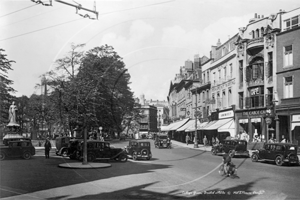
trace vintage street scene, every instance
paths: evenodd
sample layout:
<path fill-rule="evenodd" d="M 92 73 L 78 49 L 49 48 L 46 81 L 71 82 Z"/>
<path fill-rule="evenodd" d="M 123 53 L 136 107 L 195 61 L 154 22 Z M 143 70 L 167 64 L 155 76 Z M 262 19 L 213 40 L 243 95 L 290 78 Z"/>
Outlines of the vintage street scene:
<path fill-rule="evenodd" d="M 145 0 L 2 0 L 0 6 L 0 197 L 5 200 L 26 199 L 121 199 L 220 199 L 295 200 L 300 199 L 300 3 L 296 0 Z"/>

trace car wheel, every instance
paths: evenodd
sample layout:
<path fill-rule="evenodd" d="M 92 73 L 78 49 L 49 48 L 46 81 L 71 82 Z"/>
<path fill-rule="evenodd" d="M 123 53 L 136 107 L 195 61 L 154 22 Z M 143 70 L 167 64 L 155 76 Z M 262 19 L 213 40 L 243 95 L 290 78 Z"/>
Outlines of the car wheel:
<path fill-rule="evenodd" d="M 277 156 L 275 160 L 276 165 L 278 166 L 282 166 L 283 164 L 283 160 L 282 156 Z"/>
<path fill-rule="evenodd" d="M 31 158 L 31 153 L 29 152 L 25 152 L 23 153 L 23 157 L 26 161 L 27 160 Z"/>
<path fill-rule="evenodd" d="M 123 154 L 122 153 L 119 157 L 119 161 L 124 162 L 126 162 L 128 158 L 127 155 Z"/>
<path fill-rule="evenodd" d="M 4 160 L 6 156 L 5 153 L 1 152 L 0 155 L 0 160 Z"/>
<path fill-rule="evenodd" d="M 252 162 L 257 162 L 258 160 L 258 156 L 255 152 L 255 154 L 252 154 L 251 158 Z"/>
<path fill-rule="evenodd" d="M 137 153 L 135 152 L 133 152 L 132 156 L 133 160 L 137 160 Z"/>
<path fill-rule="evenodd" d="M 62 155 L 63 157 L 67 157 L 68 155 L 68 150 L 64 149 L 66 150 L 63 150 Z"/>
<path fill-rule="evenodd" d="M 91 153 L 90 152 L 87 156 L 87 161 L 89 162 L 93 162 L 95 159 L 95 155 Z"/>

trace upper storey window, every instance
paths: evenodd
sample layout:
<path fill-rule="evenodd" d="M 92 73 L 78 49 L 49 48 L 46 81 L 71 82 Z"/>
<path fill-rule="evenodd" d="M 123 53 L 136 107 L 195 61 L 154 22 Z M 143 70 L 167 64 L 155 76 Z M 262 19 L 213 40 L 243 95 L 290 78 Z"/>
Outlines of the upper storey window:
<path fill-rule="evenodd" d="M 285 46 L 284 49 L 284 67 L 292 66 L 293 64 L 293 52 L 292 45 L 288 45 L 290 46 Z"/>
<path fill-rule="evenodd" d="M 289 30 L 300 26 L 300 15 L 293 17 L 288 19 L 284 21 L 285 29 L 283 30 Z"/>

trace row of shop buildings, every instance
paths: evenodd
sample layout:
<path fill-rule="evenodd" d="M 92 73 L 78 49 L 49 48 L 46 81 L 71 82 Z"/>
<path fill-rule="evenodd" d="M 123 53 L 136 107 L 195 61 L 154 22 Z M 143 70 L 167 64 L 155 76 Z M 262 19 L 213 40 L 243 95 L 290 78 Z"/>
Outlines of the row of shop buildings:
<path fill-rule="evenodd" d="M 256 134 L 262 139 L 267 141 L 273 136 L 278 142 L 284 138 L 293 143 L 300 142 L 300 17 L 300 8 L 286 12 L 281 10 L 277 13 L 266 17 L 255 14 L 254 18 L 244 27 L 239 28 L 238 33 L 223 43 L 219 41 L 216 46 L 212 46 L 209 57 L 196 55 L 193 61 L 186 61 L 185 66 L 180 67 L 180 71 L 171 82 L 168 96 L 169 114 L 174 123 L 162 127 L 162 131 L 167 131 L 175 140 L 184 140 L 186 133 L 194 134 L 196 130 L 200 141 L 205 134 L 210 141 L 212 137 L 224 138 L 228 135 L 235 138 L 242 132 L 248 133 L 251 141 Z"/>

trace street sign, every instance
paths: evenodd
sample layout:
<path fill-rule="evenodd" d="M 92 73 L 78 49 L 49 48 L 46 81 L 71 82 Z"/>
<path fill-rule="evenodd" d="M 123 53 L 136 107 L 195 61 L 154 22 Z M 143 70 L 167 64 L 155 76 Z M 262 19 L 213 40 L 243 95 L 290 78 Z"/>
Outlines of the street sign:
<path fill-rule="evenodd" d="M 265 119 L 265 120 L 268 125 L 270 125 L 272 123 L 272 119 L 268 117 Z"/>

